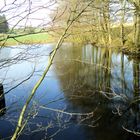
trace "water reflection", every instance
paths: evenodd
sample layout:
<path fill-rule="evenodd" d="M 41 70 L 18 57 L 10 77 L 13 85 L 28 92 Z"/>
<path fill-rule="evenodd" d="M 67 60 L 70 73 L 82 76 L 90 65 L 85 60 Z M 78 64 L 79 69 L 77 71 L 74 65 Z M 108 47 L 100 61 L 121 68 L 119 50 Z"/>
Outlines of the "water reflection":
<path fill-rule="evenodd" d="M 6 110 L 5 105 L 6 107 L 5 102 L 4 91 L 3 86 L 0 82 L 0 116 L 4 115 Z"/>
<path fill-rule="evenodd" d="M 110 49 L 94 47 L 90 45 L 86 46 L 78 46 L 74 46 L 69 49 L 66 45 L 58 54 L 56 60 L 62 60 L 59 62 L 56 61 L 55 66 L 56 72 L 60 81 L 62 89 L 66 89 L 65 90 L 64 94 L 68 102 L 67 110 L 85 112 L 93 111 L 96 107 L 98 108 L 94 117 L 85 122 L 88 126 L 95 125 L 93 120 L 99 116 L 101 117 L 96 128 L 92 129 L 85 127 L 87 129 L 86 133 L 91 139 L 96 137 L 97 140 L 108 139 L 106 140 L 128 139 L 136 139 L 136 138 L 129 136 L 122 128 L 123 125 L 131 130 L 135 130 L 139 131 L 140 121 L 140 107 L 138 102 L 132 105 L 133 100 L 138 98 L 140 94 L 140 76 L 139 61 L 135 60 L 130 61 L 128 57 L 121 53 L 115 52 Z M 109 100 L 100 93 L 112 93 L 118 96 Z"/>
<path fill-rule="evenodd" d="M 139 96 L 140 92 L 140 66 L 135 59 L 133 62 L 133 78 L 134 76 L 133 81 L 133 88 L 134 90 L 135 96 Z"/>
<path fill-rule="evenodd" d="M 59 75 L 65 72 L 64 76 L 59 77 L 61 78 L 60 80 L 62 84 L 62 87 L 68 85 L 73 85 L 73 83 L 81 85 L 85 85 L 91 88 L 94 92 L 99 91 L 106 91 L 114 90 L 114 92 L 119 93 L 125 93 L 129 96 L 131 97 L 132 96 L 133 86 L 133 72 L 132 65 L 133 63 L 128 61 L 127 57 L 122 54 L 120 54 L 113 52 L 112 52 L 111 48 L 110 50 L 102 48 L 97 48 L 90 45 L 88 45 L 83 47 L 77 48 L 77 46 L 73 46 L 73 48 L 63 48 L 58 54 L 56 60 L 58 60 L 62 60 L 58 62 L 56 61 L 55 68 L 56 66 L 56 73 Z M 136 76 L 138 80 L 139 79 L 139 75 Z M 68 54 L 64 51 L 67 51 L 67 49 L 69 53 Z M 137 83 L 137 86 L 139 86 L 139 83 Z M 62 82 L 65 81 L 64 83 Z"/>
<path fill-rule="evenodd" d="M 140 121 L 140 106 L 138 101 L 140 94 L 140 67 L 139 60 L 134 60 L 123 54 L 111 49 L 93 47 L 93 46 L 89 44 L 85 46 L 79 45 L 64 44 L 59 51 L 51 68 L 48 74 L 38 90 L 33 101 L 33 107 L 28 110 L 32 110 L 35 115 L 29 124 L 34 123 L 31 125 L 29 130 L 25 128 L 32 140 L 33 139 L 41 139 L 45 133 L 50 136 L 49 132 L 40 133 L 47 127 L 48 122 L 52 122 L 58 127 L 58 123 L 60 128 L 68 128 L 67 130 L 61 132 L 53 138 L 57 140 L 64 139 L 77 139 L 77 137 L 82 140 L 101 140 L 105 139 L 110 140 L 116 140 L 120 139 L 124 140 L 129 139 L 133 140 L 138 138 L 131 135 L 124 130 L 123 130 L 122 126 L 129 129 L 139 131 Z M 8 126 L 6 121 L 12 119 L 16 122 L 18 114 L 21 109 L 20 108 L 24 102 L 23 97 L 27 98 L 29 95 L 32 88 L 42 73 L 46 65 L 49 53 L 53 50 L 53 46 L 49 45 L 29 48 L 29 46 L 25 46 L 20 48 L 12 48 L 10 55 L 10 65 L 5 64 L 5 68 L 10 69 L 7 73 L 2 65 L 1 73 L 0 77 L 1 77 L 1 94 L 3 96 L 1 104 L 2 108 L 6 107 L 3 92 L 3 84 L 5 88 L 5 92 L 10 88 L 16 86 L 16 82 L 23 81 L 32 71 L 32 67 L 36 66 L 34 74 L 31 79 L 8 93 L 6 96 L 6 105 L 10 108 L 5 116 L 5 125 L 2 126 Z M 80 112 L 82 113 L 95 111 L 94 115 L 82 121 L 76 116 L 67 118 L 73 124 L 69 127 L 65 127 L 66 119 L 67 117 L 61 114 L 53 115 L 51 111 L 47 111 L 39 108 L 43 105 L 49 107 L 61 109 L 66 108 L 66 111 L 71 112 Z M 13 125 L 12 128 L 8 128 L 4 127 L 2 134 L 3 134 L 3 138 L 7 136 L 7 131 L 9 134 L 8 136 L 12 135 Z M 32 135 L 30 129 L 31 130 L 37 130 L 38 137 Z M 22 135 L 22 140 L 29 136 Z M 18 108 L 16 104 L 14 106 L 14 103 L 18 103 Z M 14 95 L 15 99 L 11 100 Z M 0 124 L 2 124 L 3 120 L 1 120 Z M 40 128 L 44 125 L 44 129 Z M 18 57 L 20 59 L 14 59 Z M 13 105 L 14 108 L 10 107 Z M 6 75 L 3 73 L 6 72 Z M 119 96 L 112 96 L 117 95 Z"/>

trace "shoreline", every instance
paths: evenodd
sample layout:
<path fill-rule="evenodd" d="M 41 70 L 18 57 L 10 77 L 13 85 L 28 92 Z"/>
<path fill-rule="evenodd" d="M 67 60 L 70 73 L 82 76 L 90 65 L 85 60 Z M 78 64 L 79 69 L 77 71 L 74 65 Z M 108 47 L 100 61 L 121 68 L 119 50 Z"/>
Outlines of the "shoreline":
<path fill-rule="evenodd" d="M 111 49 L 116 49 L 125 54 L 135 58 L 140 58 L 140 48 L 136 48 L 135 46 L 130 47 L 128 46 L 123 45 L 125 46 L 116 46 L 118 45 L 114 46 L 116 45 L 105 46 L 101 44 L 101 45 L 97 43 L 83 42 L 82 42 L 67 41 L 63 43 L 67 43 L 82 44 L 87 45 L 85 44 L 90 44 L 94 47 L 104 48 Z M 55 39 L 47 37 L 49 38 L 45 40 L 39 40 L 41 41 L 37 40 L 37 42 L 35 39 L 29 40 L 25 40 L 25 42 L 17 41 L 16 42 L 12 42 L 8 41 L 8 40 L 4 42 L 0 42 L 0 48 L 7 47 L 17 46 L 24 45 L 43 45 L 57 42 L 55 40 Z"/>

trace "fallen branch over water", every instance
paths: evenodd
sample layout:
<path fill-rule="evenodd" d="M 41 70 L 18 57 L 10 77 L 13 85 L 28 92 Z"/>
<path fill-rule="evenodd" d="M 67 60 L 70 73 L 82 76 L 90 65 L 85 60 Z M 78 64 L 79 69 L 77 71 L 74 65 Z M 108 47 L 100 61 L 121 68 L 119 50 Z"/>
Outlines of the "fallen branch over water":
<path fill-rule="evenodd" d="M 123 126 L 122 127 L 123 129 L 128 132 L 134 134 L 138 136 L 140 136 L 140 132 L 136 132 L 138 131 L 128 129 Z"/>

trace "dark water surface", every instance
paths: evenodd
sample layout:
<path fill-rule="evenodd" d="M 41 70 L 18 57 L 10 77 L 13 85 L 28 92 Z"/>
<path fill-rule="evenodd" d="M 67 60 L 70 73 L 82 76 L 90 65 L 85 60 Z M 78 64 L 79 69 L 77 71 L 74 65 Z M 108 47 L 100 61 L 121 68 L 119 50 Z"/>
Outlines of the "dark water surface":
<path fill-rule="evenodd" d="M 35 95 L 25 115 L 24 123 L 27 119 L 28 121 L 22 135 L 17 139 L 36 140 L 50 139 L 59 140 L 118 140 L 139 140 L 140 137 L 126 131 L 125 129 L 137 132 L 140 132 L 140 60 L 130 58 L 130 57 L 112 49 L 98 48 L 94 47 L 90 44 L 86 45 L 82 45 L 64 44 L 58 52 L 50 70 Z M 0 117 L 0 139 L 9 139 L 14 132 L 19 114 L 25 101 L 30 94 L 33 87 L 43 72 L 48 62 L 49 53 L 53 50 L 54 46 L 52 43 L 47 45 L 21 46 L 8 47 L 0 49 L 0 110 L 1 108 Z M 7 109 L 1 109 L 5 106 Z M 2 89 L 4 86 L 4 92 Z"/>

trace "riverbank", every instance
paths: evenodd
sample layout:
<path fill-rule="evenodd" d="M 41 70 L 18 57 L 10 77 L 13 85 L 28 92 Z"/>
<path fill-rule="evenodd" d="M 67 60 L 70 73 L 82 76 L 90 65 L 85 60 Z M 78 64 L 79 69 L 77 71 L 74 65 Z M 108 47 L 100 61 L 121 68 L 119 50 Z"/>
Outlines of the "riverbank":
<path fill-rule="evenodd" d="M 116 48 L 118 49 L 125 54 L 131 55 L 132 57 L 136 57 L 140 58 L 140 48 L 136 48 L 132 42 L 132 38 L 133 34 L 129 34 L 129 39 L 128 37 L 124 45 L 125 46 L 122 46 L 118 35 L 117 30 L 118 29 L 117 27 L 112 30 L 113 34 L 112 39 L 112 41 L 110 45 L 106 44 L 102 44 L 104 43 L 100 40 L 96 40 L 94 36 L 89 32 L 85 34 L 76 34 L 69 37 L 65 39 L 65 43 L 66 42 L 85 44 L 89 44 L 89 43 L 93 45 L 94 46 L 99 47 Z M 0 37 L 0 45 L 3 46 L 9 46 L 25 44 L 45 44 L 55 42 L 57 41 L 59 37 L 53 37 L 48 34 L 49 33 L 34 33 L 25 35 L 19 34 L 1 34 Z M 128 28 L 127 29 L 128 31 Z"/>
<path fill-rule="evenodd" d="M 46 44 L 52 42 L 53 42 L 53 40 L 51 36 L 47 33 L 35 33 L 33 34 L 26 34 L 28 35 L 24 34 L 26 35 L 22 34 L 24 35 L 20 34 L 19 35 L 17 34 L 9 34 L 11 35 L 7 34 L 1 35 L 0 40 L 1 38 L 0 45 L 3 46 L 9 46 L 13 45 L 28 44 Z"/>
<path fill-rule="evenodd" d="M 125 46 L 121 48 L 121 50 L 123 53 L 128 55 L 133 58 L 140 58 L 140 48 L 137 48 L 133 46 L 131 47 L 127 47 Z"/>

